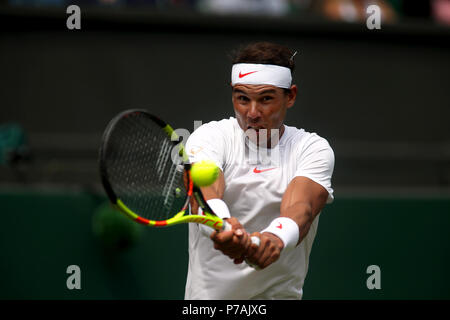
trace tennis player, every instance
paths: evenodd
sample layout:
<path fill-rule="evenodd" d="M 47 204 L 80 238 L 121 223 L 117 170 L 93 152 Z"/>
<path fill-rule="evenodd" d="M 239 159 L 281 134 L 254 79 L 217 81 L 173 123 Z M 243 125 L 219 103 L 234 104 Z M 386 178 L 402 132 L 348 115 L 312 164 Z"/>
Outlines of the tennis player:
<path fill-rule="evenodd" d="M 235 116 L 228 119 L 206 123 L 193 132 L 187 142 L 186 148 L 191 162 L 213 160 L 221 170 L 219 177 L 213 185 L 202 189 L 207 202 L 217 215 L 227 220 L 234 228 L 230 231 L 216 232 L 201 225 L 189 224 L 189 263 L 185 295 L 185 299 L 301 299 L 303 294 L 302 288 L 307 274 L 309 257 L 317 230 L 320 212 L 326 204 L 333 201 L 333 191 L 331 181 L 334 165 L 334 152 L 327 141 L 318 135 L 284 124 L 288 109 L 294 106 L 298 89 L 292 82 L 295 53 L 288 48 L 277 44 L 262 42 L 242 47 L 235 55 L 231 72 L 232 100 Z M 257 236 L 260 240 L 260 246 L 251 243 L 250 236 Z M 253 268 L 244 263 L 245 259 L 259 268 Z"/>

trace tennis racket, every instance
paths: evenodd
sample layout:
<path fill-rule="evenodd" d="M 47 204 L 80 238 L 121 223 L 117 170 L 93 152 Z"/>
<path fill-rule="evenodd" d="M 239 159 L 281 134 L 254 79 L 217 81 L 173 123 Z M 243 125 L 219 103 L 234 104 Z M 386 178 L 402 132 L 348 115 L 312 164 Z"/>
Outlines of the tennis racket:
<path fill-rule="evenodd" d="M 200 189 L 193 183 L 190 173 L 191 165 L 182 143 L 172 127 L 157 117 L 144 110 L 133 109 L 121 112 L 110 121 L 104 132 L 99 153 L 99 165 L 102 184 L 110 201 L 117 209 L 136 222 L 153 227 L 164 227 L 184 223 L 196 223 L 205 225 L 218 231 L 231 230 L 231 225 L 214 214 L 213 210 L 207 204 Z M 204 215 L 190 214 L 190 205 L 191 199 L 195 199 L 202 210 Z M 259 245 L 259 237 L 252 237 L 252 242 Z"/>

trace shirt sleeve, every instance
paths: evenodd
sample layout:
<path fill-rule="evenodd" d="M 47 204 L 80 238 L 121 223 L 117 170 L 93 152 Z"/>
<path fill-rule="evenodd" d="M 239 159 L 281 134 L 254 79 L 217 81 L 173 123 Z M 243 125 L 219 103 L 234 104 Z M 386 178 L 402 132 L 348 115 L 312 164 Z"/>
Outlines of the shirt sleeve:
<path fill-rule="evenodd" d="M 225 138 L 221 130 L 216 121 L 212 121 L 201 126 L 194 131 L 189 137 L 186 144 L 186 152 L 191 163 L 198 162 L 204 160 L 209 160 L 214 161 L 219 168 L 223 171 L 226 157 L 226 143 Z"/>
<path fill-rule="evenodd" d="M 328 192 L 327 204 L 333 202 L 334 198 L 331 182 L 335 161 L 334 152 L 326 139 L 322 138 L 315 134 L 311 134 L 311 136 L 297 151 L 297 168 L 294 176 L 304 176 L 323 186 Z"/>

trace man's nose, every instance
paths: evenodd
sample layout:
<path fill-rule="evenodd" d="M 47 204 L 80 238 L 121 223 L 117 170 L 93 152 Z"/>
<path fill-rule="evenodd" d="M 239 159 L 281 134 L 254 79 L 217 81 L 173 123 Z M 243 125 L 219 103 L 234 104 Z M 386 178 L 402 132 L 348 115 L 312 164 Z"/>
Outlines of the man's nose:
<path fill-rule="evenodd" d="M 252 101 L 250 105 L 250 107 L 247 114 L 248 119 L 252 121 L 252 122 L 256 122 L 260 118 L 261 114 L 259 110 L 257 102 L 253 101 Z"/>

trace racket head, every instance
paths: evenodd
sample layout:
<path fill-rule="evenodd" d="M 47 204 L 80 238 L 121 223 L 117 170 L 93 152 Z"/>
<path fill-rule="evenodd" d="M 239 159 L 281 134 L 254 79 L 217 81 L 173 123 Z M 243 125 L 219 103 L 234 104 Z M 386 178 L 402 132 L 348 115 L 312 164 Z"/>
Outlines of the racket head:
<path fill-rule="evenodd" d="M 104 131 L 99 152 L 99 167 L 102 184 L 111 202 L 117 206 L 132 219 L 144 224 L 161 224 L 175 213 L 182 211 L 188 195 L 188 189 L 184 185 L 183 173 L 184 169 L 183 158 L 177 157 L 172 158 L 172 150 L 177 147 L 180 155 L 184 156 L 184 148 L 178 145 L 177 137 L 171 127 L 159 118 L 142 109 L 132 109 L 121 112 L 111 120 Z"/>
<path fill-rule="evenodd" d="M 202 223 L 218 230 L 222 228 L 223 224 L 222 220 L 214 215 L 204 199 L 200 189 L 195 187 L 190 176 L 190 166 L 184 146 L 175 132 L 167 123 L 143 109 L 132 109 L 121 112 L 111 120 L 104 131 L 99 152 L 99 167 L 102 184 L 110 201 L 122 212 L 135 221 L 150 226 L 167 226 L 180 223 L 193 222 Z M 189 200 L 193 195 L 205 212 L 205 216 L 193 215 L 185 215 L 189 207 Z"/>

